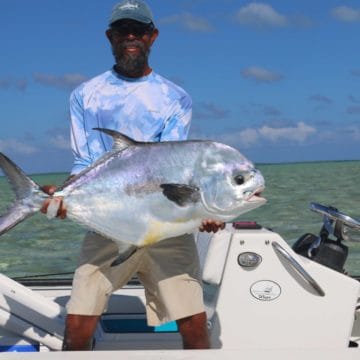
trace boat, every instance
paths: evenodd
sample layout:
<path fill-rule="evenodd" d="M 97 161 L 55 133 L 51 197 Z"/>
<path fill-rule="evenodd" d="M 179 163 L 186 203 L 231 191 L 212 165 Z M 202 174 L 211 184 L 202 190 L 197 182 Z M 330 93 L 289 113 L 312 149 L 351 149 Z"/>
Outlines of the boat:
<path fill-rule="evenodd" d="M 111 296 L 107 312 L 102 316 L 95 334 L 94 351 L 82 352 L 61 352 L 65 315 L 65 306 L 71 291 L 71 279 L 11 279 L 0 273 L 0 355 L 8 359 L 67 359 L 71 360 L 112 359 L 167 359 L 268 359 L 360 359 L 360 285 L 359 278 L 349 276 L 343 269 L 348 253 L 346 241 L 359 240 L 356 236 L 360 229 L 360 222 L 339 211 L 334 207 L 311 203 L 309 208 L 322 216 L 323 221 L 318 235 L 307 233 L 303 235 L 291 246 L 277 233 L 254 222 L 236 222 L 226 225 L 225 229 L 214 234 L 197 233 L 197 244 L 201 262 L 204 287 L 204 298 L 208 319 L 208 327 L 211 340 L 211 350 L 183 350 L 181 339 L 175 321 L 156 327 L 147 327 L 144 304 L 144 289 L 136 278 Z"/>

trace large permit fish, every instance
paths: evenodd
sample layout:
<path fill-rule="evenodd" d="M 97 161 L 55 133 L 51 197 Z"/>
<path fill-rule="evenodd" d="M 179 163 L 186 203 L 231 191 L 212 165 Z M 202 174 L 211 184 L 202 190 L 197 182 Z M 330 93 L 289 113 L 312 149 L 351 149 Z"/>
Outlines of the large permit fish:
<path fill-rule="evenodd" d="M 155 243 L 164 239 L 192 232 L 198 228 L 204 218 L 228 222 L 242 214 L 258 207 L 267 201 L 259 195 L 264 188 L 264 178 L 254 165 L 235 149 L 224 144 L 210 141 L 182 141 L 151 143 L 137 142 L 118 132 L 107 129 L 96 129 L 113 137 L 113 149 L 105 154 L 90 166 L 72 178 L 56 191 L 53 198 L 62 197 L 67 211 L 67 217 L 106 237 L 110 238 L 118 244 L 120 257 L 133 249 Z M 38 212 L 48 195 L 42 191 L 41 187 L 23 173 L 10 159 L 0 153 L 0 167 L 8 178 L 16 196 L 16 201 L 7 213 L 0 217 L 0 235 L 6 232 L 20 222 Z M 56 214 L 57 208 L 50 205 L 48 213 Z"/>

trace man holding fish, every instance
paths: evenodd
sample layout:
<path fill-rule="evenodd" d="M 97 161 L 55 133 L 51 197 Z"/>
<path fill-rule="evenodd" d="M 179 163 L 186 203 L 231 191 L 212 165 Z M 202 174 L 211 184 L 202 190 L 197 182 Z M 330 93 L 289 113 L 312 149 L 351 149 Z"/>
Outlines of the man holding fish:
<path fill-rule="evenodd" d="M 72 94 L 70 100 L 72 147 L 75 159 L 71 175 L 74 176 L 93 163 L 112 148 L 112 138 L 93 128 L 104 128 L 116 130 L 138 141 L 155 142 L 186 140 L 191 120 L 191 99 L 184 90 L 154 72 L 147 63 L 150 50 L 159 33 L 155 26 L 151 10 L 142 0 L 124 0 L 116 5 L 112 11 L 106 35 L 111 45 L 115 61 L 113 68 L 79 86 Z M 209 348 L 209 342 L 206 321 L 206 315 L 203 304 L 199 262 L 193 235 L 184 235 L 131 251 L 119 262 L 115 263 L 119 251 L 117 246 L 113 241 L 94 232 L 88 232 L 84 240 L 79 265 L 75 273 L 71 298 L 67 306 L 68 312 L 63 350 L 91 350 L 93 335 L 100 317 L 106 308 L 109 297 L 113 291 L 123 286 L 135 272 L 145 287 L 147 316 L 149 325 L 155 326 L 164 322 L 176 320 L 183 339 L 184 348 Z M 225 225 L 220 221 L 205 220 L 200 227 L 201 231 L 216 231 Z M 66 207 L 61 205 L 56 214 L 63 219 L 66 215 Z M 55 193 L 56 187 L 50 186 L 45 189 L 50 194 Z M 46 213 L 50 201 L 46 201 L 41 211 Z"/>

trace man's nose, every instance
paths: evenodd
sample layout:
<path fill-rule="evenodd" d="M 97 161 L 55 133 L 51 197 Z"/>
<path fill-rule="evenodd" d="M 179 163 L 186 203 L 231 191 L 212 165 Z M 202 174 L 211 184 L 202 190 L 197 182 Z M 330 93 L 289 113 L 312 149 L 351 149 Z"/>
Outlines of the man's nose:
<path fill-rule="evenodd" d="M 135 40 L 137 37 L 135 33 L 131 31 L 129 31 L 125 36 L 126 39 L 129 40 Z"/>

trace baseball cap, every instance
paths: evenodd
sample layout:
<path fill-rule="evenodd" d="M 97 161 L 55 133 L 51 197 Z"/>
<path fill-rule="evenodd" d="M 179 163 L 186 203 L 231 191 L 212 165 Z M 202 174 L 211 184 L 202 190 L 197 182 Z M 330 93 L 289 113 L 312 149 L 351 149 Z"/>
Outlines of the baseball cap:
<path fill-rule="evenodd" d="M 119 20 L 126 19 L 132 19 L 144 23 L 149 24 L 154 22 L 152 12 L 149 7 L 144 1 L 138 0 L 123 0 L 114 6 L 109 20 L 109 25 Z"/>

